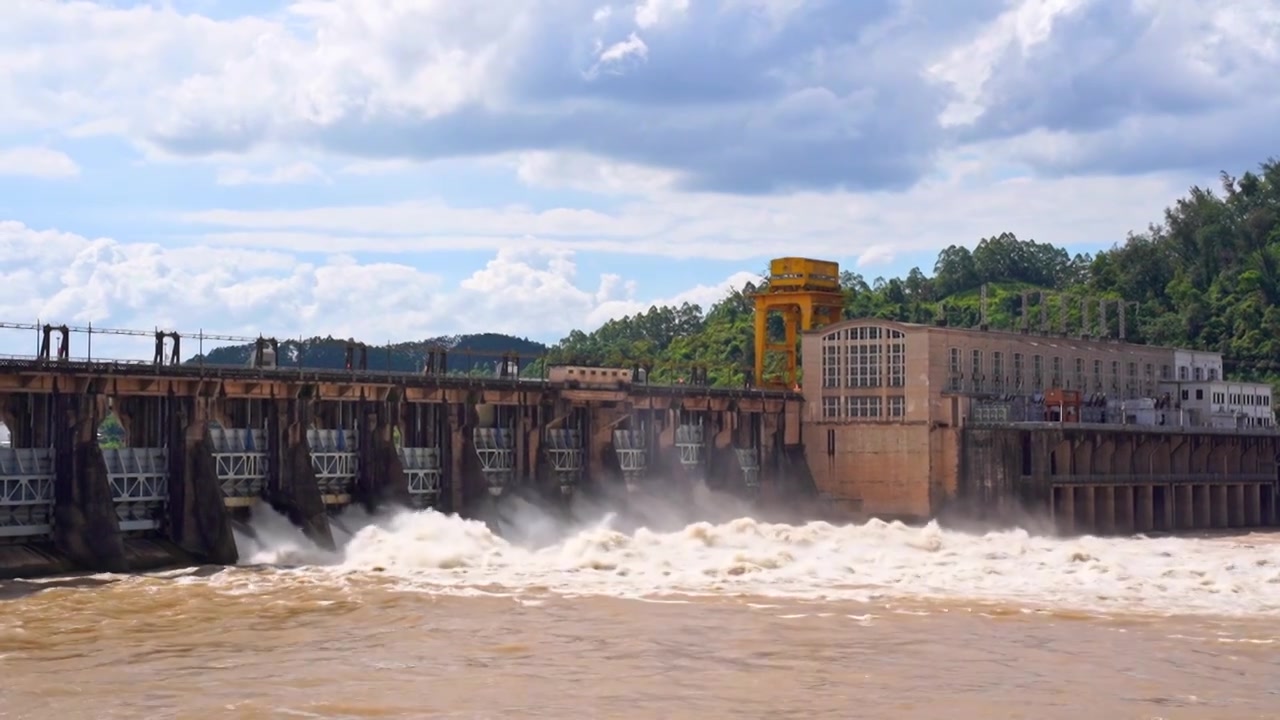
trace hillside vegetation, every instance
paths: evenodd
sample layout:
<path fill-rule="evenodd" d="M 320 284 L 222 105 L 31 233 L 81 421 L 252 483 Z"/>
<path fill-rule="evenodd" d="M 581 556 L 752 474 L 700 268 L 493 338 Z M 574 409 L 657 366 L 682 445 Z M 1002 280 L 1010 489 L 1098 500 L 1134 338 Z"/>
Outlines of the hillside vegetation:
<path fill-rule="evenodd" d="M 1024 291 L 1030 294 L 1032 328 L 1040 325 L 1039 295 L 1045 293 L 1051 330 L 1063 326 L 1059 308 L 1064 306 L 1069 332 L 1080 332 L 1082 302 L 1087 299 L 1090 327 L 1098 326 L 1098 299 L 1126 300 L 1125 336 L 1134 341 L 1218 351 L 1225 355 L 1230 377 L 1280 380 L 1280 161 L 1271 160 L 1237 178 L 1223 172 L 1219 189 L 1193 187 L 1148 228 L 1095 255 L 1079 254 L 1004 232 L 980 240 L 972 249 L 956 244 L 941 251 L 929 274 L 917 267 L 902 278 L 866 278 L 850 270 L 841 273 L 845 317 L 872 317 L 920 323 L 945 322 L 954 326 L 977 326 L 981 320 L 981 292 L 987 288 L 987 324 L 994 328 L 1016 328 Z M 492 373 L 502 352 L 517 352 L 524 376 L 540 376 L 546 362 L 650 368 L 653 382 L 668 382 L 688 377 L 693 366 L 704 367 L 712 385 L 741 386 L 752 370 L 754 333 L 752 294 L 761 288 L 748 283 L 705 310 L 697 305 L 666 306 L 611 321 L 591 333 L 574 331 L 551 347 L 530 340 L 497 334 L 462 335 L 369 349 L 368 369 L 420 373 L 429 348 L 448 347 L 450 373 Z M 345 341 L 328 338 L 282 342 L 280 364 L 335 369 L 345 366 Z M 210 363 L 247 364 L 254 347 L 245 345 L 215 349 L 203 359 Z M 1120 333 L 1115 303 L 1108 310 L 1108 334 Z M 775 316 L 770 323 L 770 335 L 780 335 L 781 323 Z"/>
<path fill-rule="evenodd" d="M 432 338 L 426 340 L 369 347 L 367 353 L 367 369 L 373 371 L 389 371 L 414 374 L 422 372 L 429 352 L 433 350 L 447 350 L 447 372 L 454 374 L 493 374 L 503 353 L 514 353 L 518 356 L 522 372 L 527 374 L 534 362 L 547 353 L 548 347 L 543 343 L 496 333 L 483 333 Z M 329 337 L 303 340 L 286 340 L 279 343 L 279 365 L 317 369 L 344 369 L 346 362 L 347 340 Z M 247 366 L 256 351 L 253 344 L 218 347 L 202 356 L 193 357 L 188 363 L 198 363 Z M 353 362 L 359 364 L 358 353 Z"/>
<path fill-rule="evenodd" d="M 1077 333 L 1081 326 L 1081 300 L 1090 297 L 1089 324 L 1097 326 L 1099 298 L 1132 301 L 1126 308 L 1126 337 L 1135 341 L 1217 351 L 1225 354 L 1229 376 L 1280 381 L 1280 161 L 1271 160 L 1237 178 L 1223 172 L 1219 190 L 1193 187 L 1143 232 L 1132 232 L 1125 241 L 1095 255 L 1079 254 L 1004 232 L 981 240 L 972 250 L 956 244 L 941 251 L 929 275 L 915 267 L 903 278 L 866 278 L 854 272 L 842 272 L 846 317 L 873 317 L 921 323 L 943 320 L 959 327 L 979 324 L 981 287 L 988 286 L 988 324 L 995 328 L 1015 328 L 1023 291 L 1031 291 L 1033 306 L 1040 290 L 1046 291 L 1052 330 L 1060 327 L 1057 296 L 1065 297 L 1068 329 Z M 575 331 L 551 348 L 549 361 L 615 365 L 652 363 L 654 380 L 683 377 L 694 363 L 705 365 L 713 385 L 741 385 L 753 362 L 752 285 L 746 285 L 704 311 L 695 305 L 663 307 L 609 322 L 592 333 Z M 1111 335 L 1120 332 L 1115 304 L 1107 310 Z M 1030 322 L 1039 327 L 1038 305 Z"/>

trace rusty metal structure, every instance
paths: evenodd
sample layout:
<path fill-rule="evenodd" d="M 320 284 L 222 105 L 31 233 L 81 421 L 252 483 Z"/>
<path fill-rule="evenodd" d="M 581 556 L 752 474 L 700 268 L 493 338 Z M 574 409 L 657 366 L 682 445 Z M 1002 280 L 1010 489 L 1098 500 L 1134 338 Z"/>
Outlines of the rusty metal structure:
<path fill-rule="evenodd" d="M 754 295 L 755 311 L 755 380 L 760 387 L 797 388 L 800 378 L 798 352 L 800 334 L 840 320 L 842 316 L 844 299 L 839 282 L 839 265 L 834 262 L 791 257 L 771 260 L 769 279 L 764 289 Z M 784 328 L 783 338 L 780 343 L 769 339 L 768 317 L 775 312 L 782 316 Z M 782 375 L 768 375 L 769 357 L 776 354 L 782 356 Z"/>

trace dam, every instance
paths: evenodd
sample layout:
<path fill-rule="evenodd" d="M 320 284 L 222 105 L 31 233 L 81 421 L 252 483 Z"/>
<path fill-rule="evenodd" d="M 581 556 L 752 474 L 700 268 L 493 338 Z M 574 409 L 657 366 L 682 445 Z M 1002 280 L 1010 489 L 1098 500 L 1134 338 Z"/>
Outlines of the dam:
<path fill-rule="evenodd" d="M 261 498 L 286 515 L 318 545 L 333 546 L 330 518 L 348 506 L 430 508 L 464 515 L 509 493 L 529 491 L 550 499 L 610 488 L 633 492 L 661 492 L 661 484 L 698 479 L 726 491 L 764 499 L 798 492 L 800 396 L 767 389 L 707 387 L 697 372 L 680 385 L 659 385 L 635 381 L 633 369 L 554 366 L 538 379 L 515 376 L 516 357 L 496 357 L 491 374 L 446 374 L 441 356 L 413 375 L 363 370 L 362 347 L 348 348 L 356 360 L 343 370 L 318 370 L 277 365 L 271 340 L 261 340 L 248 367 L 181 363 L 170 349 L 179 339 L 176 333 L 157 333 L 156 361 L 127 363 L 70 358 L 65 330 L 48 325 L 39 329 L 52 339 L 37 357 L 0 360 L 0 418 L 10 434 L 9 447 L 0 448 L 0 561 L 9 576 L 76 570 L 124 571 L 189 562 L 225 564 L 238 560 L 231 520 Z M 117 417 L 126 434 L 120 447 L 103 448 L 96 431 L 110 412 Z"/>
<path fill-rule="evenodd" d="M 501 353 L 462 373 L 450 371 L 445 350 L 426 352 L 415 372 L 369 370 L 369 346 L 346 340 L 344 367 L 322 369 L 280 355 L 277 339 L 249 338 L 252 351 L 241 366 L 181 360 L 182 335 L 172 331 L 91 331 L 149 336 L 155 345 L 151 360 L 95 360 L 90 329 L 61 325 L 0 323 L 0 328 L 35 334 L 37 353 L 0 359 L 0 418 L 9 440 L 0 449 L 0 576 L 25 576 L 77 570 L 122 571 L 185 563 L 235 563 L 238 557 L 231 525 L 259 500 L 268 502 L 321 546 L 333 547 L 332 519 L 346 508 L 408 507 L 472 517 L 514 495 L 533 495 L 552 505 L 580 495 L 673 494 L 698 484 L 767 504 L 803 504 L 814 514 L 838 520 L 978 522 L 986 527 L 1024 525 L 1062 534 L 1190 533 L 1280 527 L 1280 445 L 1269 384 L 1226 379 L 1221 354 L 1127 343 L 1122 304 L 1109 323 L 1105 300 L 1092 321 L 1085 302 L 1079 332 L 1068 332 L 1064 300 L 1053 319 L 1043 301 L 1037 330 L 1026 300 L 1020 328 L 1001 330 L 842 317 L 838 265 L 821 260 L 775 259 L 767 288 L 756 295 L 755 370 L 743 387 L 710 387 L 705 367 L 692 366 L 673 384 L 651 383 L 645 368 L 543 364 L 535 377 L 521 371 L 530 359 Z M 118 419 L 124 438 L 105 445 L 97 431 L 108 414 Z M 781 340 L 768 332 L 773 313 L 783 316 Z M 247 339 L 200 334 L 197 343 Z"/>

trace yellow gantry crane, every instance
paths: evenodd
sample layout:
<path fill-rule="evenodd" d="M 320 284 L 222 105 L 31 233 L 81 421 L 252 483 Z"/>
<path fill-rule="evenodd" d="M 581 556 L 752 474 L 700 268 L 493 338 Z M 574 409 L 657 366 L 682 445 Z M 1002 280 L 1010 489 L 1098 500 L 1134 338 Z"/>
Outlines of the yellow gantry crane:
<path fill-rule="evenodd" d="M 779 258 L 771 261 L 767 287 L 754 295 L 755 309 L 755 379 L 757 386 L 793 389 L 799 387 L 798 346 L 799 333 L 825 326 L 841 319 L 844 299 L 839 283 L 839 266 L 836 262 L 802 258 Z M 786 334 L 782 343 L 770 342 L 768 335 L 768 319 L 771 312 L 781 313 Z M 785 361 L 782 376 L 765 377 L 766 355 L 783 354 Z"/>

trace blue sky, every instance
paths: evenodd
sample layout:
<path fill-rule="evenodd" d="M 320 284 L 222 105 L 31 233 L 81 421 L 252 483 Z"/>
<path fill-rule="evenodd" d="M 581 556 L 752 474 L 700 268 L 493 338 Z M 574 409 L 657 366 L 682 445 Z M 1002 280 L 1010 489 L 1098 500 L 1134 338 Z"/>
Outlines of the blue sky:
<path fill-rule="evenodd" d="M 1266 0 L 702 0 L 523 0 L 394 2 L 390 0 L 206 0 L 49 2 L 10 6 L 0 36 L 0 283 L 0 320 L 298 336 L 315 334 L 397 340 L 460 332 L 501 331 L 549 341 L 657 303 L 690 301 L 708 305 L 782 255 L 830 258 L 871 278 L 930 268 L 939 249 L 1007 231 L 1085 252 L 1111 245 L 1151 222 L 1191 185 L 1212 183 L 1220 169 L 1239 174 L 1280 150 L 1280 3 Z M 25 351 L 31 339 L 0 333 L 0 353 Z M 149 346 L 106 341 L 105 352 L 145 356 Z"/>

